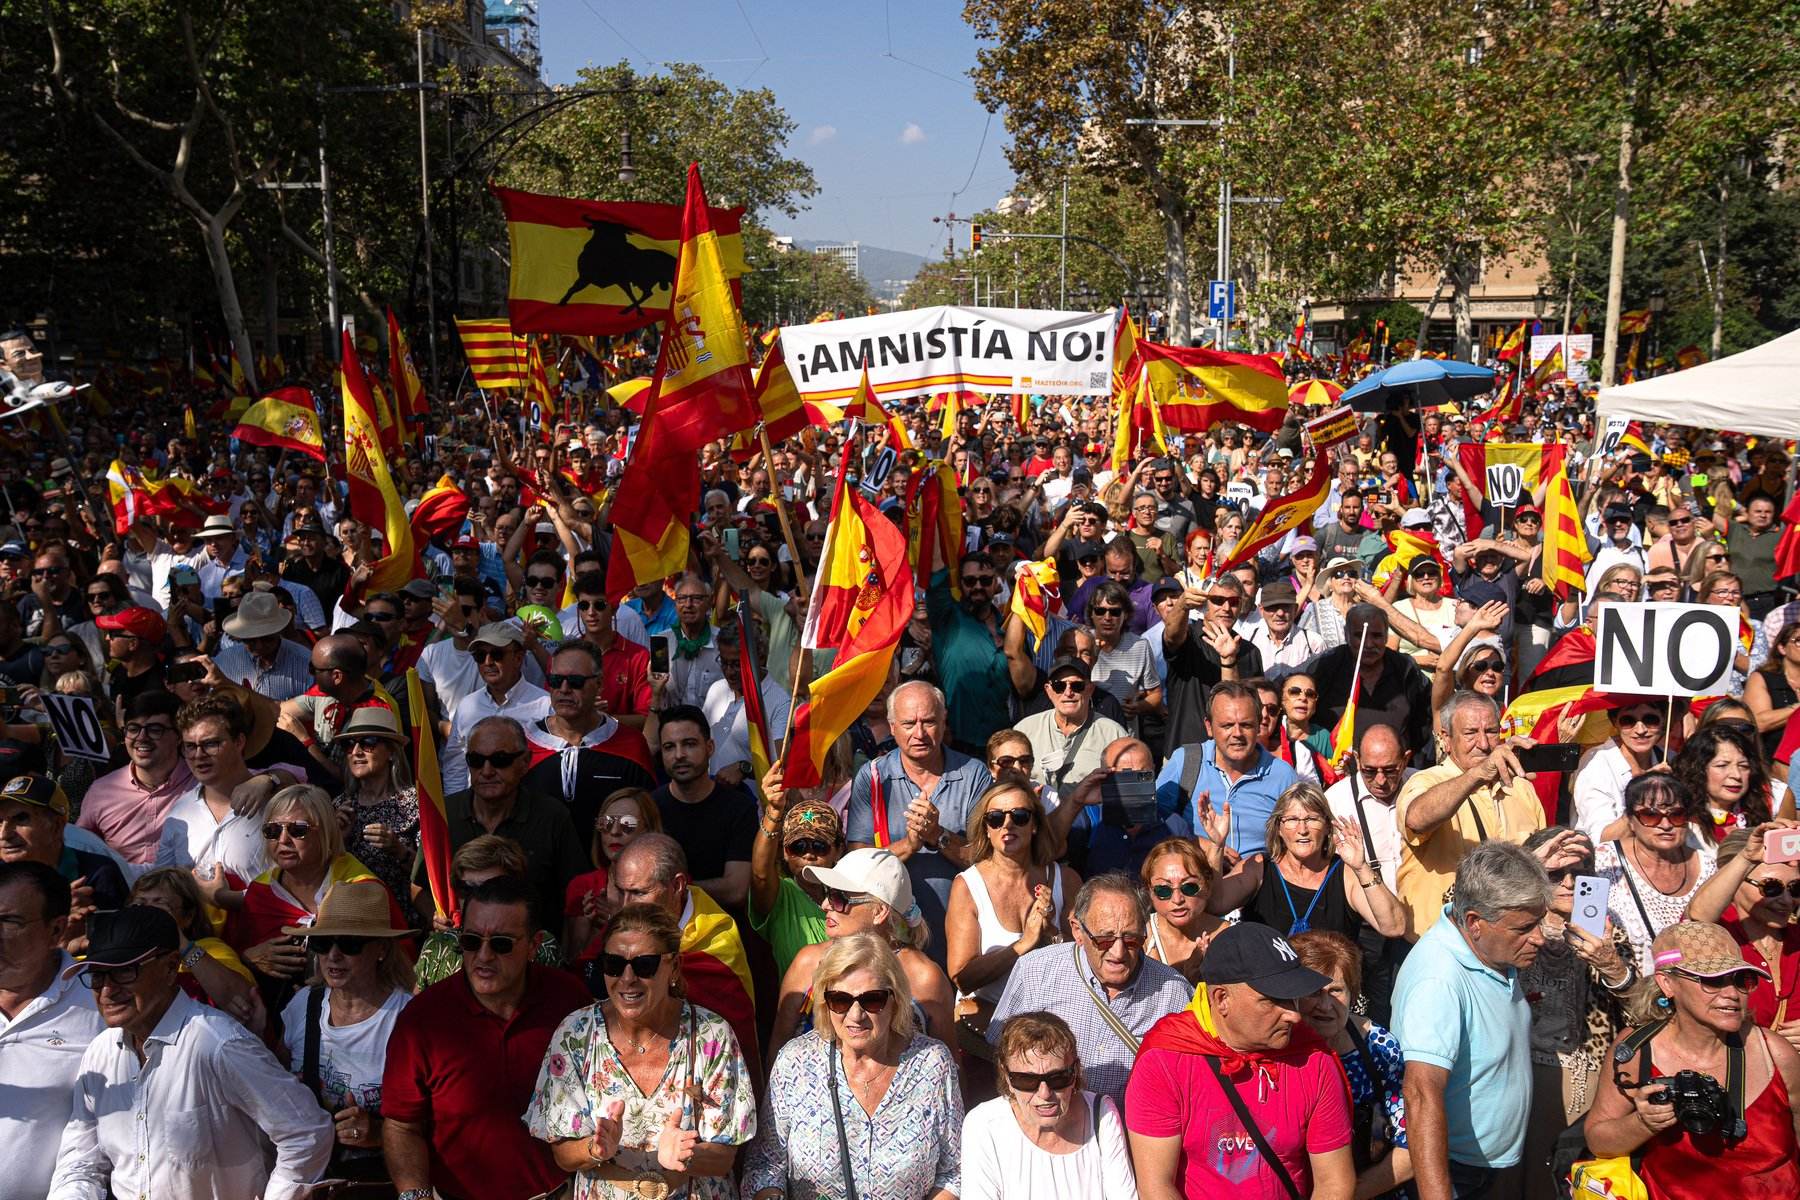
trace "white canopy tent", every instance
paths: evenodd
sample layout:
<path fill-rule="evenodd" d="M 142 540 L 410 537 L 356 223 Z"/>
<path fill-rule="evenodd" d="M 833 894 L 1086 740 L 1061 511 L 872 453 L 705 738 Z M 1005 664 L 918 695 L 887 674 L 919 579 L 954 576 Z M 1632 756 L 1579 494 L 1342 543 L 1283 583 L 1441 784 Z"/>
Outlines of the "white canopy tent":
<path fill-rule="evenodd" d="M 1602 418 L 1620 415 L 1629 419 L 1782 438 L 1800 438 L 1800 330 L 1735 355 L 1689 369 L 1600 391 L 1597 406 Z"/>

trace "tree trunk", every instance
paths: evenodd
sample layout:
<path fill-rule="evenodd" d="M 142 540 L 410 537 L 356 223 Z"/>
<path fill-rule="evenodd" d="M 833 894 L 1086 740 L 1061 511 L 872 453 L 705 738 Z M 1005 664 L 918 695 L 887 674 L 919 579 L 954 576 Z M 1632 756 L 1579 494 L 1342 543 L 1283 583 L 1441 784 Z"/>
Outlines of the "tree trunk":
<path fill-rule="evenodd" d="M 256 394 L 255 362 L 229 256 L 224 223 L 216 217 L 203 225 L 206 249 L 228 336 L 245 373 L 252 395 Z"/>
<path fill-rule="evenodd" d="M 1189 283 L 1189 268 L 1186 241 L 1186 209 L 1179 196 L 1153 172 L 1152 184 L 1164 232 L 1168 338 L 1171 345 L 1187 346 L 1192 340 L 1192 313 Z"/>
<path fill-rule="evenodd" d="M 1630 206 L 1637 146 L 1634 116 L 1637 88 L 1635 82 L 1628 87 L 1626 116 L 1621 120 L 1611 246 L 1608 277 L 1606 322 L 1602 351 L 1601 388 L 1613 386 L 1617 379 L 1617 357 L 1626 255 L 1629 232 Z"/>
<path fill-rule="evenodd" d="M 1580 225 L 1573 225 L 1572 236 L 1572 243 L 1562 316 L 1562 334 L 1565 353 L 1571 329 L 1573 300 L 1579 255 Z"/>
<path fill-rule="evenodd" d="M 1448 262 L 1434 286 L 1434 290 L 1422 314 L 1417 335 L 1416 334 L 1414 357 L 1416 358 L 1423 354 L 1427 347 L 1427 337 L 1429 326 L 1434 315 L 1445 280 L 1451 269 Z"/>
<path fill-rule="evenodd" d="M 1710 345 L 1710 358 L 1716 360 L 1722 355 L 1722 345 L 1726 260 L 1728 232 L 1727 227 L 1729 190 L 1727 182 L 1722 181 L 1720 188 L 1720 202 L 1717 233 L 1718 243 L 1716 264 L 1711 274 L 1712 292 L 1712 314 L 1713 320 Z"/>
<path fill-rule="evenodd" d="M 1470 361 L 1470 353 L 1473 342 L 1471 296 L 1473 271 L 1467 257 L 1466 251 L 1461 251 L 1452 259 L 1449 270 L 1452 287 L 1452 314 L 1454 323 L 1455 339 L 1454 356 L 1461 361 Z"/>

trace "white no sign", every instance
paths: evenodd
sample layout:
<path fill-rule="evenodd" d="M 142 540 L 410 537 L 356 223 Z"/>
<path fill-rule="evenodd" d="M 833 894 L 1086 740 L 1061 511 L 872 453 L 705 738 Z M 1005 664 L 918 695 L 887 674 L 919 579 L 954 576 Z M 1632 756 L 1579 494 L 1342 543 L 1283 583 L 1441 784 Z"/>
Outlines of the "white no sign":
<path fill-rule="evenodd" d="M 1739 647 L 1739 611 L 1732 607 L 1662 602 L 1621 605 L 1607 604 L 1600 609 L 1597 621 L 1595 690 L 1599 692 L 1693 697 L 1727 693 L 1734 659 Z"/>

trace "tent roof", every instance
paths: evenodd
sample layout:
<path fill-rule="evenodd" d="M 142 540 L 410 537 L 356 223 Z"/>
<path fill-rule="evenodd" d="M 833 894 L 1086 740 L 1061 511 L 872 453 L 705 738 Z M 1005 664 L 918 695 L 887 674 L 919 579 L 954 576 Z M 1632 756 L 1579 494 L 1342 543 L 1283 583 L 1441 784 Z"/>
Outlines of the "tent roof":
<path fill-rule="evenodd" d="M 1602 417 L 1623 416 L 1631 419 L 1784 438 L 1800 438 L 1800 330 L 1741 353 L 1681 371 L 1622 386 L 1602 389 L 1596 405 Z"/>

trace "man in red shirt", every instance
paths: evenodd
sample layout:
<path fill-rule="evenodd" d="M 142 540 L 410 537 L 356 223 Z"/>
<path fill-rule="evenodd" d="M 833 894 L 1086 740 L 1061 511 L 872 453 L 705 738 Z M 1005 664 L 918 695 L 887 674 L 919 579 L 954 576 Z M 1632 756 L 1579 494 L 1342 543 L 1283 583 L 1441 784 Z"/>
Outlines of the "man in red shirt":
<path fill-rule="evenodd" d="M 464 899 L 460 939 L 464 970 L 422 991 L 397 1017 L 389 1042 L 382 1089 L 382 1144 L 392 1181 L 405 1200 L 420 1200 L 435 1194 L 445 1200 L 523 1200 L 561 1186 L 567 1174 L 556 1167 L 548 1146 L 530 1136 L 522 1120 L 552 1035 L 565 1016 L 592 1001 L 584 985 L 571 974 L 531 963 L 535 926 L 529 886 L 508 876 L 477 884 Z"/>
<path fill-rule="evenodd" d="M 601 657 L 599 698 L 603 712 L 624 726 L 641 731 L 652 704 L 648 649 L 617 634 L 614 625 L 612 604 L 605 594 L 605 575 L 599 571 L 575 575 L 574 592 L 582 629 L 581 640 L 593 646 Z"/>
<path fill-rule="evenodd" d="M 1325 987 L 1326 977 L 1302 966 L 1288 942 L 1267 926 L 1246 921 L 1225 927 L 1208 946 L 1199 989 L 1190 1008 L 1161 1019 L 1145 1037 L 1126 1090 L 1126 1124 L 1143 1200 L 1230 1194 L 1241 1200 L 1280 1200 L 1297 1195 L 1322 1200 L 1349 1200 L 1357 1183 L 1351 1148 L 1352 1128 L 1347 1083 L 1334 1053 L 1302 1022 L 1294 1002 Z"/>

